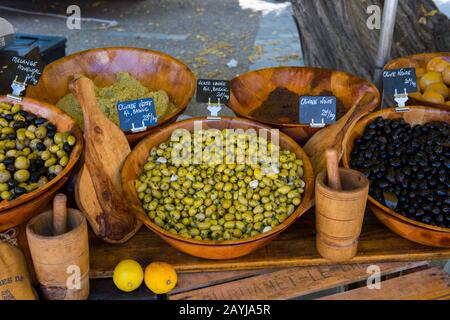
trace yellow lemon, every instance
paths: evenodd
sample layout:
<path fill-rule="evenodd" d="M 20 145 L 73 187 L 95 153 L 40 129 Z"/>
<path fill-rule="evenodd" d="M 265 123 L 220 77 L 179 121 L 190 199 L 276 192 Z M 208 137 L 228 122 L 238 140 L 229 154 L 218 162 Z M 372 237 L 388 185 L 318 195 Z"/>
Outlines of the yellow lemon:
<path fill-rule="evenodd" d="M 438 72 L 428 72 L 422 77 L 421 78 L 419 82 L 421 91 L 425 91 L 428 86 L 435 83 L 441 83 L 443 82 L 443 78 L 442 73 Z"/>
<path fill-rule="evenodd" d="M 443 75 L 444 82 L 448 85 L 450 85 L 450 66 L 448 67 L 444 70 Z"/>
<path fill-rule="evenodd" d="M 439 72 L 443 72 L 449 65 L 450 67 L 450 63 L 441 57 L 437 57 L 430 60 L 427 65 L 427 71 L 430 72 L 434 71 Z"/>
<path fill-rule="evenodd" d="M 125 292 L 130 292 L 136 290 L 142 284 L 144 277 L 144 273 L 142 268 L 140 264 L 133 260 L 123 260 L 115 267 L 113 276 L 113 280 L 117 288 Z"/>
<path fill-rule="evenodd" d="M 443 104 L 445 101 L 444 97 L 438 93 L 437 92 L 429 91 L 428 91 L 423 94 L 423 100 L 428 101 L 426 102 L 434 103 Z"/>
<path fill-rule="evenodd" d="M 171 291 L 176 286 L 177 282 L 177 274 L 173 267 L 170 264 L 162 262 L 154 262 L 147 266 L 145 270 L 144 280 L 146 285 L 150 290 L 156 294 L 165 294 Z"/>
<path fill-rule="evenodd" d="M 426 92 L 430 92 L 429 91 L 438 93 L 444 97 L 444 99 L 447 99 L 449 96 L 449 90 L 447 86 L 443 83 L 434 83 L 427 87 L 428 88 L 424 91 Z"/>

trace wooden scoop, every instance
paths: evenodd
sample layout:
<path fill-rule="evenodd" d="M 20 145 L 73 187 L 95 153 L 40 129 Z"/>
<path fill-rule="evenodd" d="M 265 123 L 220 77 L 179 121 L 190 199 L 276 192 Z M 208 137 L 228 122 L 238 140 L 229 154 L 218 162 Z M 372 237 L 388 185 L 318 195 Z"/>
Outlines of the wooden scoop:
<path fill-rule="evenodd" d="M 93 81 L 83 76 L 77 76 L 69 86 L 71 91 L 79 103 L 83 113 L 84 121 L 84 138 L 85 142 L 84 159 L 84 164 L 79 174 L 75 188 L 75 196 L 80 209 L 84 211 L 95 233 L 106 242 L 115 243 L 124 243 L 133 236 L 142 225 L 133 214 L 129 212 L 127 204 L 124 199 L 121 183 L 120 171 L 125 159 L 130 154 L 131 149 L 123 132 L 101 112 L 96 99 Z"/>
<path fill-rule="evenodd" d="M 305 152 L 309 155 L 315 173 L 318 174 L 326 169 L 326 157 L 325 153 L 328 148 L 335 148 L 339 162 L 343 154 L 343 147 L 347 135 L 359 120 L 374 108 L 373 100 L 377 98 L 372 94 L 366 93 L 348 112 L 333 125 L 324 128 L 317 132 L 307 143 L 304 148 Z"/>
<path fill-rule="evenodd" d="M 67 197 L 63 194 L 57 194 L 53 200 L 53 235 L 58 236 L 63 234 L 67 232 Z"/>
<path fill-rule="evenodd" d="M 337 149 L 330 149 L 326 150 L 326 157 L 327 171 L 328 185 L 329 187 L 335 190 L 342 190 L 342 186 L 340 177 L 339 166 L 338 154 L 336 150 Z"/>

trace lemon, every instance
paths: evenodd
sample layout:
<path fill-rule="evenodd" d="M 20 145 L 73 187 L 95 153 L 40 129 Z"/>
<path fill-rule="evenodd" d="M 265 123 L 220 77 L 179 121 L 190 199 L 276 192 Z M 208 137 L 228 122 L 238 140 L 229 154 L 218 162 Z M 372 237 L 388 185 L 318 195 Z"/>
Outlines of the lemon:
<path fill-rule="evenodd" d="M 142 284 L 144 277 L 143 269 L 139 263 L 133 260 L 123 260 L 115 267 L 113 276 L 113 280 L 118 289 L 125 292 L 130 292 L 136 290 Z"/>
<path fill-rule="evenodd" d="M 428 72 L 422 77 L 421 78 L 419 82 L 421 91 L 425 91 L 428 86 L 435 83 L 441 83 L 443 82 L 443 78 L 442 73 L 438 72 Z"/>
<path fill-rule="evenodd" d="M 444 82 L 448 85 L 450 85 L 450 66 L 448 67 L 444 70 L 443 75 Z"/>
<path fill-rule="evenodd" d="M 443 83 L 434 83 L 427 87 L 428 88 L 424 91 L 426 92 L 430 92 L 428 91 L 435 92 L 441 95 L 446 99 L 449 97 L 449 90 L 447 86 Z"/>
<path fill-rule="evenodd" d="M 431 103 L 436 103 L 440 104 L 445 102 L 445 100 L 443 96 L 436 92 L 430 91 L 428 91 L 423 94 L 423 100 L 424 100 Z"/>
<path fill-rule="evenodd" d="M 450 67 L 450 63 L 441 57 L 437 57 L 430 60 L 427 65 L 427 71 L 430 72 L 436 71 L 437 72 L 443 72 L 449 65 Z"/>
<path fill-rule="evenodd" d="M 144 280 L 146 285 L 150 290 L 156 294 L 165 294 L 171 291 L 176 286 L 177 282 L 177 274 L 173 267 L 170 264 L 162 262 L 154 262 L 147 266 L 145 270 Z"/>

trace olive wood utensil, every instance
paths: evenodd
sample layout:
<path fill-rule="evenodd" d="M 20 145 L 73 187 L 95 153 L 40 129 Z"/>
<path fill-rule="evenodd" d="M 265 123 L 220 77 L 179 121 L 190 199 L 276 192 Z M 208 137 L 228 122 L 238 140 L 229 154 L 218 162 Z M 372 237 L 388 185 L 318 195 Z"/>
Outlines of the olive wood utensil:
<path fill-rule="evenodd" d="M 332 148 L 334 149 L 328 149 L 326 152 L 327 175 L 328 181 L 328 185 L 331 189 L 338 190 L 342 190 L 342 186 L 339 169 L 339 164 L 338 155 L 336 149 Z"/>
<path fill-rule="evenodd" d="M 106 242 L 115 243 L 124 243 L 137 232 L 141 225 L 134 214 L 130 212 L 124 197 L 121 185 L 120 171 L 125 159 L 130 154 L 131 149 L 123 132 L 101 112 L 96 99 L 93 81 L 83 76 L 77 76 L 70 84 L 70 89 L 80 104 L 84 117 L 84 138 L 85 142 L 84 159 L 84 164 L 79 173 L 75 188 L 75 197 L 80 209 L 84 211 L 95 233 Z"/>
<path fill-rule="evenodd" d="M 67 227 L 67 197 L 63 194 L 58 194 L 54 197 L 53 202 L 53 235 L 56 236 L 66 233 Z"/>
<path fill-rule="evenodd" d="M 305 146 L 304 149 L 309 156 L 316 174 L 318 174 L 326 169 L 326 150 L 330 148 L 335 148 L 337 155 L 337 159 L 340 161 L 344 151 L 344 142 L 347 134 L 363 116 L 369 113 L 373 108 L 373 102 L 377 97 L 372 94 L 367 93 L 341 118 L 333 125 L 323 128 L 312 137 Z"/>

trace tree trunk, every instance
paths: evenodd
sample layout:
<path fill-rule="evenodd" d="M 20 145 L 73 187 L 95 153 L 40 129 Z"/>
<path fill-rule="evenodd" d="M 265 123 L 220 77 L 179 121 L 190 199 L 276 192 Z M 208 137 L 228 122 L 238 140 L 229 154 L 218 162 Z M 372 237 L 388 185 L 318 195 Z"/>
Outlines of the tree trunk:
<path fill-rule="evenodd" d="M 300 31 L 306 65 L 341 70 L 358 75 L 367 79 L 372 79 L 377 54 L 380 30 L 370 30 L 367 25 L 368 15 L 367 8 L 371 5 L 377 5 L 382 9 L 384 4 L 384 0 L 291 0 Z M 437 12 L 437 8 L 432 0 L 400 0 L 399 4 L 393 46 L 391 54 L 393 58 L 419 53 L 430 52 L 450 52 L 450 21 L 444 14 Z"/>

